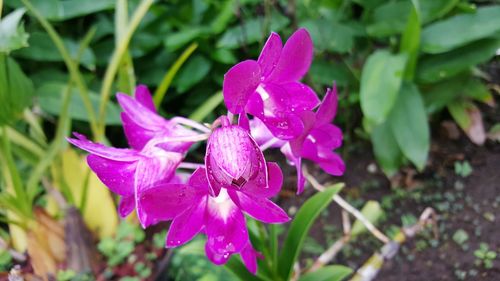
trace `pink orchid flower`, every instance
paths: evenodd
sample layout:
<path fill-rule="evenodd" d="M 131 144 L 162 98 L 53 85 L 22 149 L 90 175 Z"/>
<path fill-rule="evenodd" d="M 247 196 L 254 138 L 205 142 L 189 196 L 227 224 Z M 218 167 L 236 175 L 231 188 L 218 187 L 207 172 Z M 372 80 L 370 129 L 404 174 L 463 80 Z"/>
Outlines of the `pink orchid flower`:
<path fill-rule="evenodd" d="M 229 111 L 234 114 L 243 114 L 247 112 L 262 120 L 275 137 L 286 140 L 292 139 L 300 135 L 304 126 L 298 114 L 303 111 L 311 110 L 318 105 L 319 99 L 313 90 L 306 85 L 298 82 L 308 70 L 312 61 L 313 53 L 313 45 L 309 34 L 306 29 L 299 29 L 289 38 L 284 47 L 278 34 L 272 33 L 268 39 L 257 61 L 253 60 L 247 60 L 239 63 L 233 67 L 225 74 L 223 86 L 224 101 Z"/>
<path fill-rule="evenodd" d="M 239 190 L 231 189 L 222 189 L 216 197 L 210 195 L 210 186 L 205 169 L 199 168 L 193 173 L 187 184 L 175 184 L 167 183 L 143 191 L 140 195 L 141 205 L 148 214 L 160 219 L 167 219 L 177 214 L 173 220 L 167 235 L 166 242 L 167 247 L 175 247 L 185 244 L 200 232 L 204 232 L 208 236 L 205 248 L 207 256 L 212 262 L 218 265 L 226 263 L 232 254 L 241 254 L 244 263 L 250 272 L 255 273 L 257 269 L 256 259 L 259 255 L 253 248 L 250 242 L 244 214 L 266 223 L 283 223 L 289 220 L 287 214 L 278 206 L 268 199 L 278 193 L 282 184 L 283 176 L 277 164 L 268 162 L 269 176 L 269 188 L 263 190 L 254 185 L 249 185 L 244 189 Z"/>

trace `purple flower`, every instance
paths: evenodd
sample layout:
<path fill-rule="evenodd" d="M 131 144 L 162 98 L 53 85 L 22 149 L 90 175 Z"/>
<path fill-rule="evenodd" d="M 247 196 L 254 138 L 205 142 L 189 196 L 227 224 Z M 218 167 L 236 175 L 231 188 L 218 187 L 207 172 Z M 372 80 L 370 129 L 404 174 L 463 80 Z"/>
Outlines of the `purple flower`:
<path fill-rule="evenodd" d="M 140 151 L 132 149 L 124 149 L 109 147 L 89 141 L 82 135 L 75 133 L 76 139 L 67 139 L 70 143 L 90 153 L 87 157 L 87 162 L 89 166 L 96 174 L 103 183 L 113 192 L 122 197 L 119 206 L 119 214 L 123 217 L 127 216 L 136 206 L 139 220 L 144 227 L 158 222 L 155 217 L 151 217 L 143 211 L 136 195 L 146 189 L 175 180 L 174 173 L 177 166 L 182 161 L 183 155 L 177 152 L 169 152 L 155 146 L 147 147 Z"/>
<path fill-rule="evenodd" d="M 238 125 L 231 125 L 229 119 L 225 116 L 221 116 L 214 124 L 215 126 L 220 124 L 221 126 L 213 130 L 208 140 L 205 158 L 206 171 L 211 193 L 217 196 L 222 188 L 241 190 L 246 189 L 249 184 L 262 189 L 269 188 L 267 178 L 268 171 L 265 159 L 259 147 L 248 131 Z"/>
<path fill-rule="evenodd" d="M 129 145 L 136 150 L 140 150 L 152 139 L 158 139 L 182 136 L 192 136 L 197 133 L 166 119 L 157 114 L 154 104 L 148 89 L 143 85 L 138 85 L 135 91 L 135 99 L 127 95 L 121 93 L 117 94 L 117 98 L 124 112 L 121 113 L 121 117 L 125 134 L 127 138 Z M 158 145 L 168 151 L 174 151 L 184 153 L 190 148 L 193 142 L 165 142 Z"/>
<path fill-rule="evenodd" d="M 310 160 L 318 164 L 326 172 L 332 175 L 338 176 L 343 174 L 345 167 L 343 160 L 333 150 L 341 146 L 342 142 L 342 133 L 340 129 L 331 123 L 336 113 L 338 100 L 335 85 L 332 91 L 329 88 L 320 106 L 316 112 L 310 111 L 303 111 L 299 115 L 304 125 L 304 129 L 300 135 L 294 139 L 285 142 L 272 136 L 266 129 L 259 120 L 255 119 L 249 121 L 253 136 L 262 147 L 281 147 L 281 151 L 287 158 L 290 163 L 295 166 L 297 170 L 298 184 L 297 194 L 302 193 L 304 187 L 305 181 L 302 171 L 302 158 Z"/>
<path fill-rule="evenodd" d="M 268 163 L 269 175 L 268 181 L 270 186 L 264 190 L 250 183 L 246 185 L 245 189 L 238 190 L 232 189 L 222 189 L 216 197 L 210 195 L 210 187 L 205 169 L 201 168 L 197 169 L 185 185 L 168 183 L 143 191 L 140 196 L 141 203 L 146 212 L 152 216 L 163 219 L 175 216 L 168 232 L 166 242 L 167 247 L 177 247 L 190 241 L 196 234 L 203 232 L 208 236 L 205 248 L 207 256 L 212 262 L 218 265 L 226 263 L 231 255 L 239 253 L 249 271 L 255 273 L 257 269 L 256 259 L 258 255 L 250 243 L 244 213 L 256 219 L 266 223 L 281 223 L 286 222 L 290 219 L 281 208 L 268 199 L 278 193 L 282 184 L 283 176 L 279 167 L 274 163 Z"/>
<path fill-rule="evenodd" d="M 311 110 L 318 105 L 319 99 L 312 89 L 298 81 L 303 77 L 310 67 L 313 55 L 313 45 L 309 33 L 304 29 L 299 29 L 289 38 L 284 47 L 278 34 L 272 33 L 268 39 L 257 61 L 253 60 L 246 60 L 234 66 L 225 74 L 223 86 L 224 101 L 229 111 L 234 114 L 241 114 L 247 112 L 261 119 L 273 135 L 281 139 L 287 140 L 297 137 L 302 131 L 304 126 L 298 114 L 303 111 Z"/>

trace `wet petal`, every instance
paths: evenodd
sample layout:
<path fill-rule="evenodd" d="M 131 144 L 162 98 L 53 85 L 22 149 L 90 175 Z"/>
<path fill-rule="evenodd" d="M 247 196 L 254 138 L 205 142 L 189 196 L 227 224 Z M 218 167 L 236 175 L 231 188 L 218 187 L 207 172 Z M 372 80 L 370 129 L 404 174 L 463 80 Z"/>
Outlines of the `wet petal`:
<path fill-rule="evenodd" d="M 282 140 L 289 140 L 295 138 L 300 135 L 304 128 L 302 121 L 296 114 L 290 114 L 285 116 L 275 117 L 267 117 L 262 120 L 266 125 L 269 130 L 271 131 L 274 136 Z"/>
<path fill-rule="evenodd" d="M 246 113 L 244 112 L 240 114 L 239 113 L 238 120 L 238 125 L 247 131 L 250 131 L 250 126 L 248 117 Z"/>
<path fill-rule="evenodd" d="M 321 126 L 312 130 L 311 131 L 308 137 L 314 142 L 318 143 L 317 144 L 329 149 L 336 149 L 342 145 L 343 135 L 341 129 L 336 126 L 332 124 L 325 124 Z"/>
<path fill-rule="evenodd" d="M 118 211 L 121 218 L 125 218 L 126 217 L 134 210 L 135 206 L 135 199 L 133 195 L 131 196 L 123 196 L 120 200 L 118 208 Z"/>
<path fill-rule="evenodd" d="M 208 259 L 213 263 L 217 265 L 222 265 L 226 263 L 229 259 L 232 253 L 221 253 L 214 249 L 207 243 L 205 245 L 205 252 Z"/>
<path fill-rule="evenodd" d="M 155 137 L 156 132 L 144 128 L 136 124 L 126 113 L 122 112 L 121 114 L 121 118 L 123 126 L 124 132 L 126 136 L 128 143 L 131 147 L 137 150 L 142 150 L 148 141 Z"/>
<path fill-rule="evenodd" d="M 91 169 L 97 176 L 112 192 L 122 196 L 129 196 L 134 194 L 134 178 L 137 165 L 136 161 L 127 162 L 110 160 L 93 154 L 87 156 L 87 163 Z"/>
<path fill-rule="evenodd" d="M 224 102 L 229 111 L 235 114 L 242 113 L 249 98 L 258 86 L 261 80 L 261 72 L 259 64 L 253 60 L 247 60 L 242 62 L 241 62 L 231 68 L 224 76 L 223 88 Z"/>
<path fill-rule="evenodd" d="M 344 162 L 341 157 L 337 154 L 331 151 L 327 150 L 323 151 L 320 148 L 319 153 L 319 157 L 315 160 L 324 171 L 332 175 L 336 176 L 340 176 L 344 174 L 345 170 L 345 166 Z"/>
<path fill-rule="evenodd" d="M 252 180 L 248 183 L 242 188 L 242 192 L 254 196 L 268 198 L 272 197 L 276 195 L 280 192 L 283 182 L 283 174 L 278 164 L 273 162 L 267 162 L 267 174 L 268 176 L 267 187 L 257 186 Z"/>
<path fill-rule="evenodd" d="M 137 125 L 152 131 L 160 131 L 165 128 L 169 126 L 167 120 L 160 116 L 154 111 L 152 111 L 146 106 L 135 100 L 131 97 L 127 95 L 123 94 L 117 94 L 117 99 L 119 103 L 124 111 L 130 118 Z"/>
<path fill-rule="evenodd" d="M 305 84 L 297 82 L 291 82 L 280 85 L 284 90 L 287 94 L 288 101 L 287 106 L 290 110 L 296 113 L 308 110 L 312 110 L 320 104 L 320 100 L 314 91 L 310 87 Z"/>
<path fill-rule="evenodd" d="M 295 157 L 299 157 L 301 155 L 303 147 L 303 143 L 305 140 L 309 135 L 311 130 L 314 128 L 316 119 L 315 118 L 315 113 L 311 111 L 305 111 L 300 113 L 300 118 L 304 126 L 304 127 L 300 135 L 296 138 L 292 140 L 291 139 L 289 143 L 290 145 L 291 151 Z"/>
<path fill-rule="evenodd" d="M 297 179 L 297 195 L 302 193 L 305 185 L 305 178 L 302 171 L 302 157 L 298 156 L 296 156 L 292 153 L 291 148 L 289 144 L 282 146 L 281 151 L 285 156 L 290 163 L 292 165 L 296 167 Z"/>
<path fill-rule="evenodd" d="M 243 262 L 248 271 L 252 273 L 252 274 L 256 274 L 258 265 L 257 264 L 257 258 L 262 256 L 255 250 L 254 250 L 250 242 L 245 246 L 245 247 L 240 253 Z"/>
<path fill-rule="evenodd" d="M 141 104 L 150 110 L 156 113 L 156 109 L 151 95 L 146 85 L 138 85 L 135 89 L 135 99 Z"/>
<path fill-rule="evenodd" d="M 306 29 L 301 28 L 294 33 L 287 41 L 282 51 L 279 61 L 271 74 L 267 80 L 272 81 L 281 82 L 281 83 L 299 80 L 303 77 L 308 70 L 312 61 L 313 55 L 313 44 L 310 36 Z"/>
<path fill-rule="evenodd" d="M 337 90 L 335 85 L 334 84 L 333 89 L 334 90 L 328 89 L 326 94 L 316 114 L 317 124 L 320 125 L 324 124 L 331 123 L 336 114 L 338 102 Z"/>
<path fill-rule="evenodd" d="M 233 201 L 239 207 L 246 213 L 250 216 L 257 220 L 261 221 L 265 223 L 283 223 L 289 221 L 290 219 L 286 213 L 278 206 L 270 200 L 266 198 L 262 197 L 254 196 L 241 192 L 230 190 L 232 191 L 228 191 Z"/>
<path fill-rule="evenodd" d="M 262 76 L 265 78 L 270 74 L 277 64 L 279 60 L 282 49 L 282 42 L 280 37 L 276 32 L 272 32 L 265 44 L 261 52 L 257 61 L 262 69 Z"/>
<path fill-rule="evenodd" d="M 199 201 L 194 200 L 192 207 L 188 209 L 180 215 L 175 218 L 170 226 L 167 236 L 166 243 L 166 247 L 169 248 L 176 247 L 186 243 L 192 239 L 195 235 L 201 231 L 205 223 L 205 216 L 207 197 L 202 195 L 198 200 Z"/>
<path fill-rule="evenodd" d="M 74 133 L 74 134 L 78 139 L 67 138 L 67 141 L 76 146 L 88 152 L 99 156 L 108 159 L 118 161 L 135 161 L 140 158 L 139 154 L 135 151 L 130 149 L 124 149 L 109 147 L 98 143 L 94 143 L 90 141 L 84 136 L 80 134 Z"/>
<path fill-rule="evenodd" d="M 218 255 L 227 256 L 232 253 L 240 252 L 246 244 L 248 240 L 248 234 L 245 222 L 245 217 L 239 208 L 234 204 L 225 190 L 222 190 L 217 198 L 209 197 L 208 201 L 207 212 L 208 217 L 206 226 L 207 246 L 212 252 Z"/>
<path fill-rule="evenodd" d="M 150 187 L 137 194 L 137 209 L 138 217 L 143 227 L 147 227 L 160 221 L 170 220 L 180 215 L 195 203 L 200 201 L 197 201 L 200 196 L 195 191 L 195 190 L 184 184 L 173 184 L 168 183 Z"/>

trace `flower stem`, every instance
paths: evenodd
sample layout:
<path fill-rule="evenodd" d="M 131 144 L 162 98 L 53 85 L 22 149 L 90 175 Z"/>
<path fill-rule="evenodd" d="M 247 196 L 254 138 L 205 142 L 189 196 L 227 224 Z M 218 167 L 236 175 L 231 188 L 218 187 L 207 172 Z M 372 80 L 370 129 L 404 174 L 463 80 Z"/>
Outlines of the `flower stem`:
<path fill-rule="evenodd" d="M 99 141 L 104 137 L 105 131 L 105 127 L 106 107 L 111 95 L 111 88 L 119 66 L 124 55 L 128 47 L 134 32 L 152 4 L 154 0 L 143 0 L 136 9 L 127 27 L 126 31 L 121 38 L 114 51 L 105 73 L 100 95 L 99 118 L 99 129 L 95 140 Z"/>
<path fill-rule="evenodd" d="M 195 170 L 199 168 L 204 168 L 205 166 L 204 164 L 196 163 L 185 162 L 181 162 L 178 167 L 178 168 L 187 169 Z"/>
<path fill-rule="evenodd" d="M 184 125 L 198 130 L 204 133 L 209 133 L 211 132 L 210 128 L 206 127 L 206 126 L 195 121 L 187 118 L 181 117 L 178 116 L 171 119 L 170 121 L 174 123 Z"/>

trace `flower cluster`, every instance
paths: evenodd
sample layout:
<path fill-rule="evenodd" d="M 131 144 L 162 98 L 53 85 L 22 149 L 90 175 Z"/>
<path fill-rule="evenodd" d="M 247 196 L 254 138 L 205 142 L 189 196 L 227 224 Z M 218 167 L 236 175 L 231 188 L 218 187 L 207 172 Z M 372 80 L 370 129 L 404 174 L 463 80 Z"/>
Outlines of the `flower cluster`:
<path fill-rule="evenodd" d="M 333 175 L 341 175 L 345 168 L 341 158 L 332 151 L 341 145 L 342 131 L 330 123 L 336 114 L 337 100 L 335 89 L 328 90 L 322 102 L 311 88 L 299 81 L 308 70 L 312 60 L 313 50 L 311 38 L 305 29 L 298 29 L 283 46 L 278 34 L 272 32 L 257 61 L 247 60 L 237 64 L 225 74 L 223 86 L 224 102 L 229 112 L 209 126 L 181 117 L 176 117 L 168 120 L 158 115 L 148 89 L 143 86 L 137 86 L 134 98 L 124 94 L 117 94 L 118 101 L 123 110 L 121 117 L 125 134 L 131 149 L 114 148 L 91 142 L 81 135 L 75 133 L 76 138 L 68 139 L 70 143 L 90 153 L 87 160 L 89 166 L 109 189 L 121 197 L 118 211 L 123 218 L 136 209 L 138 218 L 143 227 L 163 221 L 172 221 L 166 239 L 166 247 L 176 247 L 186 243 L 200 232 L 208 236 L 205 248 L 208 258 L 215 264 L 225 264 L 232 254 L 240 254 L 248 270 L 255 273 L 257 269 L 257 259 L 261 255 L 252 247 L 246 225 L 246 215 L 261 222 L 273 224 L 290 221 L 288 215 L 269 199 L 279 193 L 283 183 L 282 171 L 276 163 L 266 161 L 263 152 L 266 148 L 279 147 L 290 163 L 297 167 L 298 193 L 304 189 L 304 178 L 301 171 L 301 162 L 303 158 L 317 163 L 325 171 Z M 207 140 L 204 164 L 184 162 L 185 157 L 193 143 Z M 187 169 L 195 170 L 191 175 L 179 171 Z"/>

